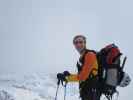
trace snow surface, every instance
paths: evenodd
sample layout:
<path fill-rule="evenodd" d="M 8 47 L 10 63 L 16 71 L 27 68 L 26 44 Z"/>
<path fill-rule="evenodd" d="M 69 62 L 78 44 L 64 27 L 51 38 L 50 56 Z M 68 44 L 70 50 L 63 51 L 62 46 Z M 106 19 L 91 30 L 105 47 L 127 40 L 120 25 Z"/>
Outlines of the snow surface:
<path fill-rule="evenodd" d="M 50 74 L 50 75 L 39 74 L 29 75 L 20 75 L 20 76 L 13 74 L 15 75 L 1 75 L 0 78 L 0 100 L 54 100 L 57 86 L 56 84 L 57 82 L 55 75 Z M 72 83 L 73 84 L 68 84 L 67 89 L 67 94 L 66 99 L 73 100 L 79 100 L 78 91 L 78 84 Z M 64 94 L 64 87 L 60 86 L 59 91 L 58 100 L 63 100 Z"/>
<path fill-rule="evenodd" d="M 57 81 L 55 76 L 57 75 L 53 74 L 48 74 L 50 75 L 43 74 L 39 74 L 25 75 L 11 74 L 9 75 L 0 75 L 0 100 L 55 100 L 55 97 L 57 85 L 56 86 Z M 66 100 L 82 100 L 79 97 L 78 83 L 70 83 L 67 85 L 67 89 L 66 91 L 67 95 L 66 96 Z M 56 100 L 63 100 L 64 98 L 64 87 L 60 85 L 58 93 L 58 99 Z M 105 100 L 105 97 L 101 97 L 104 98 L 100 100 Z M 126 97 L 127 91 L 126 94 L 121 96 L 123 96 Z M 117 100 L 125 100 L 120 98 Z M 115 98 L 114 100 L 116 100 Z"/>

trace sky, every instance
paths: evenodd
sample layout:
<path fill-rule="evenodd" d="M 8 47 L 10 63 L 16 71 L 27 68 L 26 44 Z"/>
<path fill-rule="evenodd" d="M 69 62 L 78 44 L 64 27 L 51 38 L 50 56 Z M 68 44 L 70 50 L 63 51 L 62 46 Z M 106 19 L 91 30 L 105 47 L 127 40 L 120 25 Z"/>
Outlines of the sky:
<path fill-rule="evenodd" d="M 17 73 L 42 72 L 47 73 L 51 72 L 52 73 L 61 71 L 65 70 L 69 70 L 75 72 L 76 68 L 75 65 L 77 60 L 79 56 L 74 47 L 72 43 L 73 37 L 78 34 L 86 35 L 87 39 L 87 47 L 90 49 L 99 50 L 106 45 L 110 43 L 115 43 L 119 46 L 121 50 L 128 58 L 127 64 L 125 69 L 132 74 L 132 59 L 133 59 L 132 55 L 133 47 L 131 43 L 133 42 L 132 38 L 133 28 L 132 29 L 133 23 L 133 12 L 132 14 L 133 7 L 132 5 L 133 1 L 131 0 L 83 0 L 24 0 L 0 0 L 0 73 Z"/>

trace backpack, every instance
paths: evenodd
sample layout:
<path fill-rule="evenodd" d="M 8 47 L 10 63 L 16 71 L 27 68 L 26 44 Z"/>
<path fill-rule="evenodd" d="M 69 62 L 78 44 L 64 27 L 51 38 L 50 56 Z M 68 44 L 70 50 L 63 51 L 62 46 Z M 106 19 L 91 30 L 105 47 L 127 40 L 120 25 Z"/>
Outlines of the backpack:
<path fill-rule="evenodd" d="M 113 94 L 117 92 L 116 87 L 120 85 L 124 77 L 125 73 L 123 70 L 124 65 L 126 60 L 126 56 L 121 67 L 121 58 L 122 54 L 119 49 L 115 44 L 110 44 L 100 50 L 96 55 L 97 55 L 98 69 L 98 75 L 99 79 L 98 81 L 99 85 L 98 88 L 100 92 L 100 94 L 104 94 L 108 99 L 109 100 L 111 100 L 113 95 Z M 129 84 L 128 82 L 127 86 Z M 130 78 L 129 79 L 130 81 Z"/>

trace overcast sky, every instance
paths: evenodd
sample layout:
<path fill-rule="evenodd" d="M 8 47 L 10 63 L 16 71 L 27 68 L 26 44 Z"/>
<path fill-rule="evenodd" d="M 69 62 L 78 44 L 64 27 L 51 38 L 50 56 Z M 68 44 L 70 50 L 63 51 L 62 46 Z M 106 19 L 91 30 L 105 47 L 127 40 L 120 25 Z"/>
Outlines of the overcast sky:
<path fill-rule="evenodd" d="M 128 56 L 127 70 L 133 69 L 132 66 L 132 58 L 133 60 L 132 53 L 133 49 L 132 45 L 133 21 L 133 8 L 132 4 L 133 4 L 132 0 L 83 0 L 85 1 L 79 0 L 0 0 L 0 72 L 3 73 L 32 71 L 51 72 L 57 72 L 58 70 L 62 70 L 67 69 L 74 70 L 75 65 L 78 55 L 73 46 L 72 41 L 74 35 L 80 34 L 84 34 L 87 38 L 87 48 L 98 50 L 108 44 L 113 42 L 117 44 L 121 49 L 124 54 Z"/>

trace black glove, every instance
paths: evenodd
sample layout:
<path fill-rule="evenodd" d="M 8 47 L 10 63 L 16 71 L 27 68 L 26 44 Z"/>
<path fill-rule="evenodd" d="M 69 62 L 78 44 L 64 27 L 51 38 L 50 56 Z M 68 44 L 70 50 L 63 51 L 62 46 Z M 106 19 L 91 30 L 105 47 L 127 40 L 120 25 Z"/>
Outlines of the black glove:
<path fill-rule="evenodd" d="M 60 82 L 61 82 L 63 86 L 63 82 L 66 81 L 65 75 L 62 73 L 58 73 L 57 75 L 58 83 L 59 86 Z"/>
<path fill-rule="evenodd" d="M 63 86 L 63 82 L 66 82 L 67 84 L 67 79 L 65 78 L 71 74 L 67 71 L 62 72 L 64 73 L 59 73 L 57 74 L 58 84 L 59 86 L 60 82 L 61 82 Z"/>
<path fill-rule="evenodd" d="M 68 76 L 72 75 L 68 72 L 70 71 L 64 71 L 63 73 L 65 77 Z"/>

